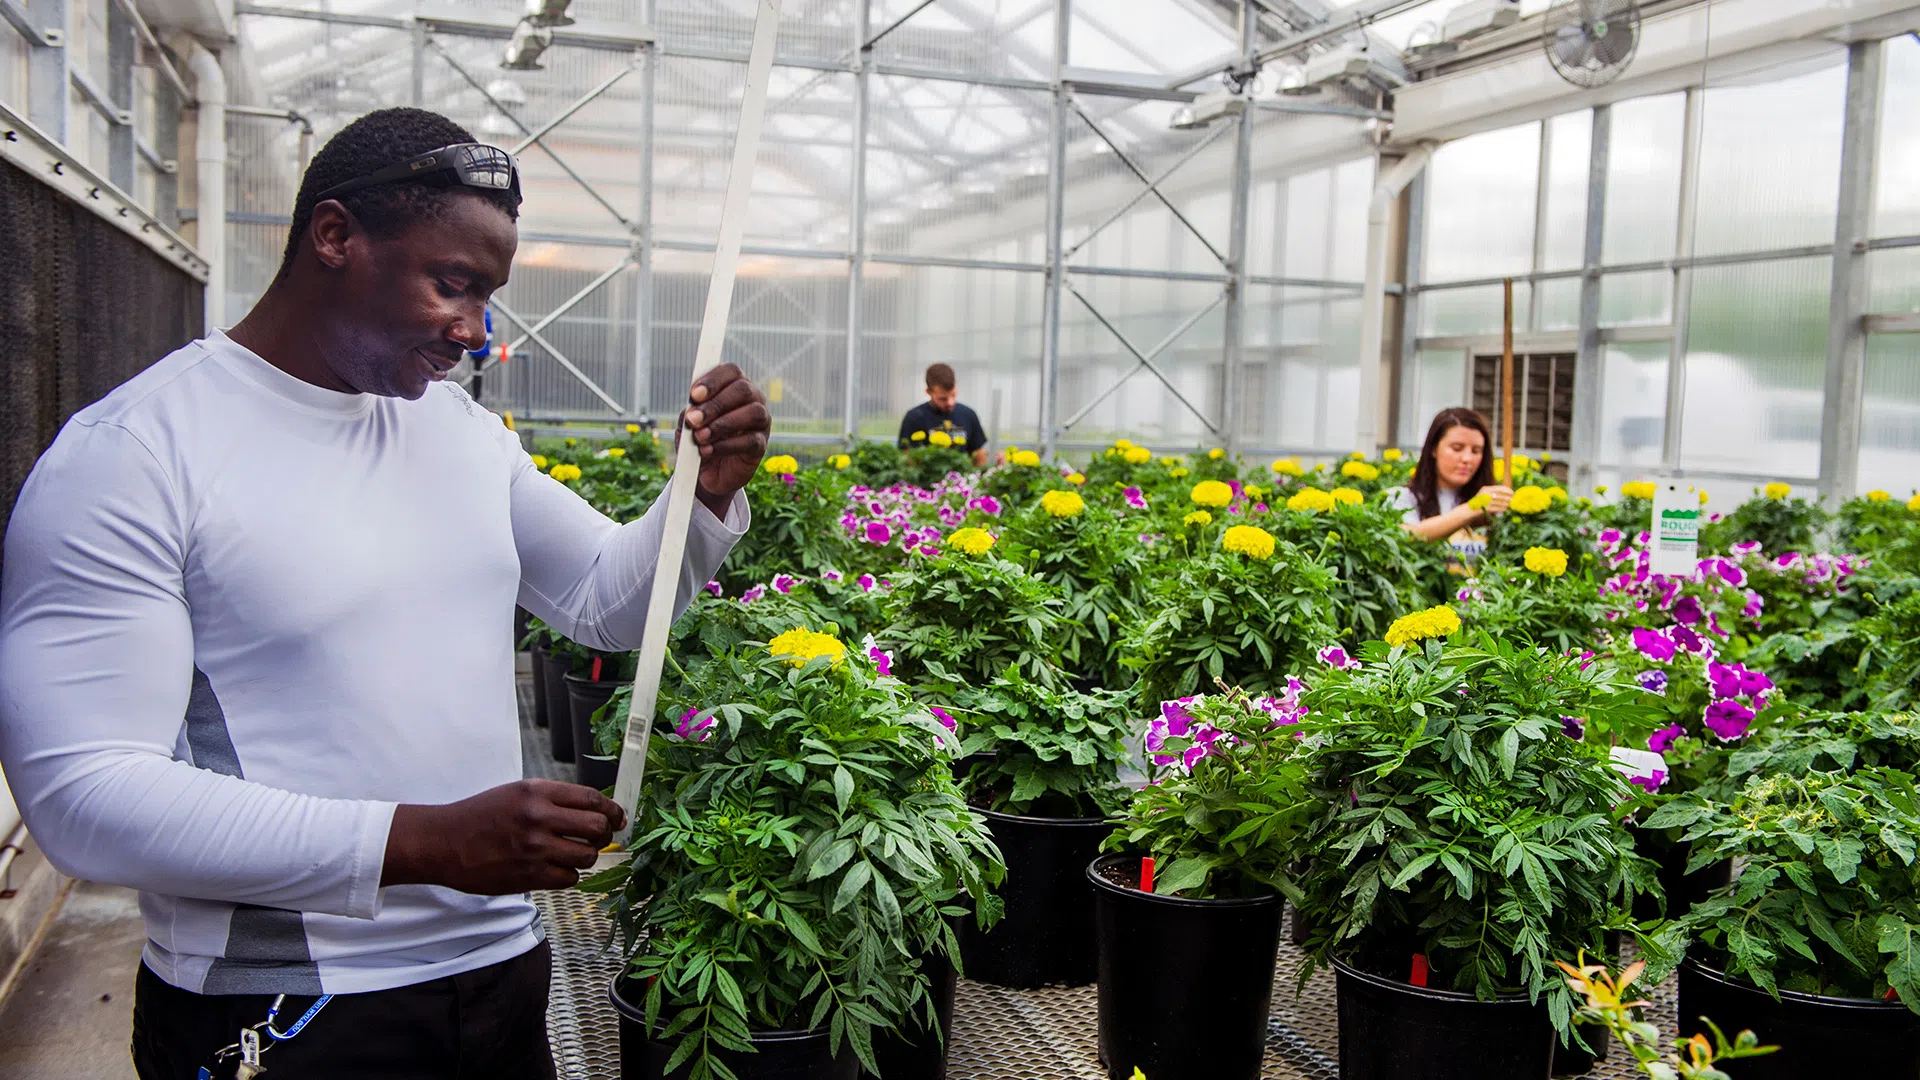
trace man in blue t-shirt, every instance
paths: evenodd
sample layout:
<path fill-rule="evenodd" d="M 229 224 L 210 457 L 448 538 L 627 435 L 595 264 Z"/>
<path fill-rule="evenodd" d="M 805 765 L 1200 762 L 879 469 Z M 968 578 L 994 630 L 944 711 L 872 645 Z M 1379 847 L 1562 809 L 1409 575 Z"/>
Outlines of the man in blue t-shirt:
<path fill-rule="evenodd" d="M 902 449 L 923 443 L 935 432 L 945 433 L 957 447 L 970 452 L 976 465 L 985 466 L 987 462 L 987 437 L 974 410 L 957 402 L 956 380 L 953 369 L 945 363 L 935 363 L 927 369 L 925 378 L 928 401 L 909 410 L 903 418 L 898 439 Z"/>

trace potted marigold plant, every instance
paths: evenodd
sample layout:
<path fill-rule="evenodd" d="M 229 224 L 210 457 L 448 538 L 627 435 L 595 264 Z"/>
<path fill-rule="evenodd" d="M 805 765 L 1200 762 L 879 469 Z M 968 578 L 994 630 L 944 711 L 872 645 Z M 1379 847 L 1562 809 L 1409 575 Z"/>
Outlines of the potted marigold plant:
<path fill-rule="evenodd" d="M 1308 485 L 1294 492 L 1275 508 L 1270 518 L 1277 533 L 1331 568 L 1338 579 L 1331 594 L 1336 625 L 1348 645 L 1379 638 L 1394 618 L 1418 606 L 1426 591 L 1423 581 L 1422 549 L 1433 547 L 1415 540 L 1401 526 L 1402 512 L 1383 499 L 1368 495 L 1357 487 L 1342 485 L 1326 491 Z M 1347 465 L 1364 465 L 1377 472 L 1377 466 L 1350 460 Z"/>
<path fill-rule="evenodd" d="M 888 624 L 876 637 L 880 647 L 893 655 L 896 674 L 912 683 L 926 678 L 935 664 L 942 670 L 938 676 L 985 685 L 1012 666 L 1027 678 L 1050 687 L 1064 682 L 1058 661 L 1065 636 L 1059 591 L 993 551 L 998 539 L 985 529 L 969 526 L 944 537 L 941 555 L 919 557 L 895 577 L 884 608 Z"/>
<path fill-rule="evenodd" d="M 628 950 L 628 966 L 609 991 L 622 1019 L 623 1076 L 710 1078 L 799 1077 L 850 1080 L 860 1066 L 878 1072 L 875 1038 L 895 1030 L 939 1033 L 926 967 L 928 957 L 955 958 L 957 949 L 949 920 L 968 914 L 963 891 L 979 919 L 992 920 L 1001 863 L 977 815 L 969 810 L 950 772 L 957 743 L 945 724 L 910 699 L 905 686 L 824 633 L 796 628 L 763 645 L 746 644 L 694 667 L 662 706 L 663 724 L 650 742 L 646 785 L 636 811 L 632 855 L 581 886 L 601 893 Z"/>
<path fill-rule="evenodd" d="M 1456 594 L 1457 608 L 1465 624 L 1495 637 L 1531 641 L 1565 653 L 1594 647 L 1608 608 L 1580 564 L 1559 548 L 1529 548 L 1518 562 L 1489 557 L 1478 562 L 1474 579 L 1460 586 Z M 1581 562 L 1589 561 L 1592 556 L 1582 556 Z"/>
<path fill-rule="evenodd" d="M 1729 805 L 1714 804 L 1696 794 L 1667 803 L 1649 824 L 1684 828 L 1697 866 L 1712 860 L 1735 860 L 1741 868 L 1735 880 L 1695 907 L 1673 930 L 1676 945 L 1691 940 L 1679 985 L 1681 1023 L 1689 1026 L 1700 1014 L 1767 1032 L 1780 1042 L 1780 1053 L 1741 1069 L 1742 1080 L 1804 1078 L 1828 1070 L 1860 1076 L 1920 1077 L 1920 806 L 1912 774 L 1876 765 L 1855 770 L 1754 776 Z"/>
<path fill-rule="evenodd" d="M 1105 846 L 1116 853 L 1094 861 L 1084 872 L 1097 891 L 1099 1044 L 1109 1078 L 1124 1080 L 1137 1069 L 1160 1080 L 1255 1080 L 1261 1073 L 1284 894 L 1299 895 L 1289 871 L 1321 806 L 1308 787 L 1306 756 L 1295 725 L 1302 715 L 1296 690 L 1282 697 L 1256 698 L 1237 690 L 1166 704 L 1145 738 L 1151 757 L 1167 769 L 1157 782 L 1138 792 Z"/>
<path fill-rule="evenodd" d="M 1144 618 L 1127 632 L 1124 647 L 1126 662 L 1140 674 L 1140 701 L 1166 701 L 1188 696 L 1218 680 L 1259 695 L 1283 693 L 1287 672 L 1306 670 L 1317 650 L 1335 640 L 1331 596 L 1335 583 L 1333 572 L 1299 548 L 1254 525 L 1231 525 L 1222 532 L 1218 544 L 1189 558 L 1171 561 L 1148 586 Z"/>
<path fill-rule="evenodd" d="M 1703 527 L 1699 536 L 1701 550 L 1725 554 L 1740 542 L 1757 542 L 1762 550 L 1771 553 L 1802 552 L 1812 549 L 1815 535 L 1828 524 L 1831 515 L 1817 503 L 1794 497 L 1790 484 L 1774 482 L 1755 489 L 1755 497 Z"/>
<path fill-rule="evenodd" d="M 1309 780 L 1321 806 L 1305 859 L 1302 907 L 1312 965 L 1335 967 L 1341 1011 L 1341 1072 L 1347 1080 L 1471 1075 L 1489 1080 L 1539 1080 L 1550 1069 L 1557 1033 L 1577 1047 L 1583 1040 L 1572 1030 L 1574 1002 L 1552 963 L 1558 955 L 1606 953 L 1609 936 L 1639 931 L 1629 912 L 1635 894 L 1654 887 L 1653 865 L 1635 854 L 1625 818 L 1636 807 L 1636 789 L 1614 767 L 1605 744 L 1571 736 L 1580 721 L 1621 726 L 1648 709 L 1647 695 L 1611 666 L 1481 634 L 1453 641 L 1460 623 L 1450 608 L 1405 615 L 1353 665 L 1318 675 L 1302 699 L 1311 754 Z"/>
<path fill-rule="evenodd" d="M 1005 514 L 1002 540 L 1009 558 L 1023 565 L 1032 575 L 1060 590 L 1063 639 L 1059 663 L 1084 686 L 1124 687 L 1131 682 L 1131 673 L 1120 664 L 1120 627 L 1138 618 L 1138 585 L 1144 575 L 1147 550 L 1123 527 L 1123 520 L 1103 504 L 1089 504 L 1077 490 L 1054 489 L 1043 492 L 1032 506 Z"/>

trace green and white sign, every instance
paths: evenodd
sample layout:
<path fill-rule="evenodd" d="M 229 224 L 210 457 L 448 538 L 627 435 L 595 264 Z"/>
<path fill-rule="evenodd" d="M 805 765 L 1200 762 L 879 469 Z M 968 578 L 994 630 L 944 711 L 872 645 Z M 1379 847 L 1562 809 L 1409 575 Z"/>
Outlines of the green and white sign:
<path fill-rule="evenodd" d="M 1691 575 L 1698 570 L 1698 540 L 1702 517 L 1698 494 L 1693 488 L 1682 486 L 1669 480 L 1657 484 L 1652 510 L 1651 571 L 1666 575 Z"/>

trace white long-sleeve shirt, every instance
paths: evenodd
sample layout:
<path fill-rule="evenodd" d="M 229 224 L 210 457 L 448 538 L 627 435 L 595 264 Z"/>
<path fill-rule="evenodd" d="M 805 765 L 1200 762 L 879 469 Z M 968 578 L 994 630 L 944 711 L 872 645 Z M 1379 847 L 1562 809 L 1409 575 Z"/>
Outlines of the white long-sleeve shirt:
<path fill-rule="evenodd" d="M 54 864 L 70 876 L 138 888 L 149 934 L 145 962 L 172 985 L 204 993 L 361 992 L 413 984 L 510 959 L 542 939 L 536 911 L 526 896 L 481 897 L 433 885 L 379 886 L 388 831 L 396 804 L 447 804 L 521 777 L 511 626 L 515 601 L 584 645 L 612 651 L 637 648 L 664 522 L 663 501 L 639 521 L 619 527 L 535 467 L 514 436 L 454 384 L 434 384 L 419 402 L 336 392 L 295 379 L 218 333 L 175 352 L 71 419 L 29 477 L 7 528 L 0 588 L 0 763 L 31 831 Z M 681 607 L 712 576 L 749 520 L 739 496 L 723 521 L 697 506 L 677 595 Z"/>

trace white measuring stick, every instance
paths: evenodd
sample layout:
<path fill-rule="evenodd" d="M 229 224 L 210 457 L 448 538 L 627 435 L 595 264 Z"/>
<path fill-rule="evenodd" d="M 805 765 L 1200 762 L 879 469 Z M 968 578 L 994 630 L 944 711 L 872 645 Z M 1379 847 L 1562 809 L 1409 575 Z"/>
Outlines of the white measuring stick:
<path fill-rule="evenodd" d="M 655 570 L 613 797 L 629 816 L 627 825 L 614 839 L 623 848 L 629 841 L 641 788 L 690 522 L 700 463 L 699 449 L 690 430 L 682 433 L 670 484 L 662 543 Z M 723 351 L 766 104 L 780 12 L 780 0 L 759 0 L 742 106 L 703 321 L 692 374 L 695 380 L 719 364 Z"/>

